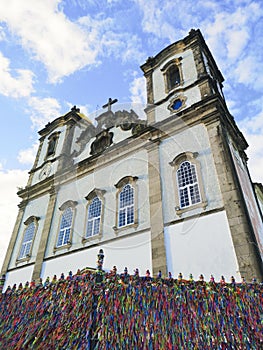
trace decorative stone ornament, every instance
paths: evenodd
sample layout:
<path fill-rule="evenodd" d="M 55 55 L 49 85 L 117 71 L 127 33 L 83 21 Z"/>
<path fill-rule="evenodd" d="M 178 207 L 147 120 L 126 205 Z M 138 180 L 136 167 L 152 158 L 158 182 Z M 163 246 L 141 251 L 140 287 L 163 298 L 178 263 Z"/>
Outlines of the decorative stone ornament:
<path fill-rule="evenodd" d="M 182 108 L 186 107 L 186 97 L 182 95 L 178 95 L 176 94 L 172 99 L 167 108 L 172 112 L 177 112 L 181 110 Z"/>
<path fill-rule="evenodd" d="M 46 179 L 50 174 L 51 172 L 51 165 L 50 163 L 46 163 L 42 169 L 39 174 L 39 179 L 42 180 Z"/>
<path fill-rule="evenodd" d="M 96 135 L 96 137 L 95 141 L 91 144 L 91 149 L 90 153 L 91 155 L 95 155 L 103 152 L 104 151 L 112 144 L 113 140 L 113 133 L 108 131 L 109 130 L 103 130 L 100 134 Z"/>

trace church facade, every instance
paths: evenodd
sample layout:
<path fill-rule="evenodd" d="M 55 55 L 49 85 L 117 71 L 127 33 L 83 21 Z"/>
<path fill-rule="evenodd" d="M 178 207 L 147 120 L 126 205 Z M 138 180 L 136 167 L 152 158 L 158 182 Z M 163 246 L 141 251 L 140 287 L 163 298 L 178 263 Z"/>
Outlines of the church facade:
<path fill-rule="evenodd" d="M 208 279 L 212 273 L 217 280 L 222 274 L 227 278 L 233 275 L 237 280 L 243 277 L 250 281 L 254 277 L 262 279 L 263 241 L 263 230 L 261 214 L 248 171 L 245 150 L 248 145 L 228 110 L 222 90 L 224 80 L 199 30 L 191 30 L 188 36 L 172 44 L 153 57 L 149 57 L 141 67 L 146 79 L 147 97 L 147 106 L 141 116 L 133 110 L 118 110 L 116 100 L 109 99 L 105 111 L 97 117 L 95 125 L 74 106 L 68 113 L 47 124 L 40 132 L 39 149 L 26 186 L 18 192 L 21 201 L 17 218 L 2 269 L 2 274 L 6 274 L 6 285 L 38 279 L 88 267 L 94 267 L 99 249 L 103 249 L 105 255 L 104 268 L 109 270 L 115 265 L 120 272 L 127 266 L 130 273 L 137 267 L 143 275 L 148 268 L 154 276 L 161 271 L 164 277 L 170 271 L 175 278 L 181 272 L 187 279 L 191 272 L 196 279 L 201 273 Z"/>

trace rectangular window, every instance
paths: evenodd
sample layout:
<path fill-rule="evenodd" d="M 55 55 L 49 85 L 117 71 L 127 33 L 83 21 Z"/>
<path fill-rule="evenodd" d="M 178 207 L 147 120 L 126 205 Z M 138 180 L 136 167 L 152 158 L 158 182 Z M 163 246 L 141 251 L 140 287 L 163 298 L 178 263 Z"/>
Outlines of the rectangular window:
<path fill-rule="evenodd" d="M 119 195 L 119 211 L 118 226 L 121 227 L 135 223 L 134 222 L 134 191 L 133 187 L 129 184 L 128 184 L 123 187 L 123 188 Z"/>
<path fill-rule="evenodd" d="M 99 234 L 100 228 L 101 212 L 102 208 L 102 204 L 101 200 L 97 197 L 95 197 L 92 201 L 88 208 L 88 217 L 87 228 L 86 237 L 90 237 Z"/>
<path fill-rule="evenodd" d="M 20 251 L 18 259 L 22 259 L 27 257 L 30 253 L 32 243 L 35 232 L 35 223 L 33 222 L 31 222 L 26 229 L 24 235 L 23 240 Z"/>
<path fill-rule="evenodd" d="M 57 243 L 57 247 L 59 247 L 68 244 L 70 239 L 71 228 L 73 215 L 73 211 L 72 208 L 68 207 L 69 208 L 65 209 L 62 215 L 61 221 L 59 234 Z"/>

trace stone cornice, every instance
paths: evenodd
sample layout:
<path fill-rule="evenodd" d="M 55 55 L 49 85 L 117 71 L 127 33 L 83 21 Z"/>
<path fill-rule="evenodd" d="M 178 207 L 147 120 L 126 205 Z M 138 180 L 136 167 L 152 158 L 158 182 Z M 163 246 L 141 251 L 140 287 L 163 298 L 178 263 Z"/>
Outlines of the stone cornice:
<path fill-rule="evenodd" d="M 201 124 L 208 125 L 216 121 L 222 123 L 222 126 L 226 128 L 234 140 L 241 144 L 243 149 L 248 146 L 242 134 L 239 130 L 233 118 L 228 111 L 220 95 L 213 95 L 177 113 L 172 114 L 169 118 L 150 126 L 145 126 L 140 133 L 131 136 L 115 145 L 112 145 L 103 152 L 98 155 L 94 155 L 89 157 L 58 172 L 45 180 L 19 191 L 18 195 L 25 200 L 36 198 L 45 194 L 49 189 L 51 185 L 62 185 L 69 182 L 74 178 L 82 177 L 95 170 L 116 161 L 121 158 L 138 151 L 152 147 L 153 136 L 156 135 L 159 143 L 164 139 L 175 135 L 182 130 L 191 126 Z"/>
<path fill-rule="evenodd" d="M 195 30 L 193 28 L 185 38 L 173 43 L 161 51 L 154 57 L 149 57 L 145 63 L 140 67 L 144 73 L 145 77 L 152 74 L 153 70 L 155 69 L 171 56 L 177 55 L 181 55 L 185 51 L 189 49 L 197 49 L 201 50 L 205 53 L 213 68 L 220 83 L 224 82 L 224 77 L 218 68 L 216 63 L 206 43 L 200 30 Z"/>
<path fill-rule="evenodd" d="M 90 126 L 90 122 L 82 118 L 81 117 L 78 113 L 74 111 L 71 111 L 69 112 L 63 116 L 61 116 L 52 121 L 47 124 L 46 124 L 44 128 L 38 132 L 41 137 L 40 140 L 44 137 L 52 132 L 57 128 L 65 125 L 70 124 L 68 123 L 75 124 L 76 122 L 80 122 L 80 121 L 88 126 L 89 124 Z"/>
<path fill-rule="evenodd" d="M 54 175 L 51 176 L 45 180 L 31 186 L 27 186 L 23 189 L 21 190 L 17 193 L 19 197 L 23 199 L 23 200 L 22 204 L 25 200 L 26 203 L 29 199 L 31 200 L 49 193 L 51 188 L 54 188 Z"/>

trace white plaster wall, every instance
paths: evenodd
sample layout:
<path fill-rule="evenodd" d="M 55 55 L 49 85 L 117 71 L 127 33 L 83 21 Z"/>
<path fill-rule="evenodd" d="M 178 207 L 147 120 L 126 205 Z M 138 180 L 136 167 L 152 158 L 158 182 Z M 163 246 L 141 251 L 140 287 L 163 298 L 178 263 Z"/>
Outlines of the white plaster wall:
<path fill-rule="evenodd" d="M 113 140 L 113 145 L 114 145 L 132 136 L 132 131 L 131 129 L 126 131 L 121 129 L 120 127 L 115 127 L 110 129 L 111 130 L 109 131 L 114 133 Z"/>
<path fill-rule="evenodd" d="M 183 97 L 186 98 L 185 102 L 185 106 L 181 109 L 185 109 L 198 102 L 201 100 L 201 95 L 200 90 L 198 86 L 195 86 L 190 89 L 183 92 L 177 93 L 176 92 L 171 96 L 169 100 L 164 102 L 159 106 L 158 105 L 155 109 L 155 118 L 156 122 L 158 122 L 163 120 L 169 117 L 173 114 L 175 119 L 176 118 L 178 117 L 176 113 L 176 111 L 172 112 L 168 109 L 168 107 L 172 101 L 173 101 L 177 98 Z"/>
<path fill-rule="evenodd" d="M 205 195 L 205 199 L 208 203 L 206 211 L 220 207 L 223 205 L 222 198 L 212 154 L 206 128 L 202 123 L 186 129 L 181 132 L 176 134 L 160 143 L 160 166 L 162 186 L 162 193 L 164 213 L 164 223 L 168 223 L 174 220 L 180 219 L 175 210 L 176 205 L 175 198 L 175 192 L 177 188 L 175 180 L 175 176 L 174 167 L 169 164 L 175 157 L 181 153 L 189 151 L 192 152 L 198 152 L 197 160 L 199 161 L 201 166 L 202 180 L 204 187 Z M 203 212 L 204 208 L 200 208 L 183 213 L 181 217 L 187 217 L 197 213 Z"/>
<path fill-rule="evenodd" d="M 57 201 L 52 222 L 51 233 L 48 244 L 45 257 L 53 256 L 53 250 L 56 242 L 60 219 L 61 212 L 58 208 L 65 202 L 69 200 L 77 201 L 74 220 L 72 245 L 71 249 L 77 249 L 84 246 L 81 242 L 85 233 L 86 219 L 86 212 L 87 200 L 84 198 L 95 188 L 106 191 L 104 197 L 104 216 L 101 240 L 115 238 L 116 234 L 112 227 L 116 225 L 116 196 L 117 190 L 114 185 L 122 178 L 126 176 L 138 176 L 136 183 L 137 195 L 138 219 L 139 223 L 138 228 L 128 227 L 120 232 L 123 234 L 138 231 L 149 227 L 149 206 L 148 183 L 148 168 L 147 153 L 144 149 L 134 154 L 129 154 L 126 158 L 120 159 L 113 163 L 109 163 L 98 167 L 94 173 L 88 173 L 85 177 L 77 178 L 72 182 L 60 187 L 57 196 Z M 95 239 L 90 243 L 86 243 L 87 246 L 93 243 L 98 243 L 99 239 Z M 65 252 L 62 250 L 58 250 L 55 255 Z"/>
<path fill-rule="evenodd" d="M 23 223 L 31 216 L 36 216 L 40 218 L 38 222 L 38 228 L 34 240 L 33 244 L 31 257 L 29 263 L 35 261 L 43 229 L 46 216 L 46 214 L 49 198 L 48 194 L 29 202 L 25 210 L 21 225 L 20 226 L 15 246 L 12 255 L 10 263 L 8 268 L 13 268 L 17 266 L 16 264 L 16 260 L 20 251 L 21 245 L 23 239 L 25 227 L 27 226 Z M 18 266 L 22 265 L 27 263 L 19 263 Z"/>
<path fill-rule="evenodd" d="M 72 142 L 71 152 L 77 151 L 78 152 L 80 148 L 80 144 L 79 144 L 76 142 L 80 136 L 82 132 L 84 132 L 87 127 L 85 123 L 84 125 L 82 122 L 76 123 L 75 130 Z M 91 143 L 95 140 L 95 137 L 94 137 L 88 140 L 85 140 L 86 142 L 85 148 L 83 150 L 78 156 L 74 158 L 74 162 L 75 164 L 82 160 L 87 158 L 90 157 L 90 147 Z"/>
<path fill-rule="evenodd" d="M 32 184 L 30 185 L 34 185 L 40 182 L 41 181 L 42 181 L 39 177 L 40 174 L 43 167 L 41 167 L 37 172 L 35 172 L 34 176 L 33 174 Z M 51 169 L 50 172 L 49 176 L 50 176 L 56 173 L 56 172 L 58 168 L 58 161 L 54 161 L 56 162 L 49 162 L 50 168 Z M 50 159 L 52 159 L 51 157 Z"/>
<path fill-rule="evenodd" d="M 11 271 L 6 274 L 6 279 L 4 287 L 4 291 L 8 286 L 12 286 L 11 287 L 15 284 L 16 284 L 18 288 L 19 283 L 23 283 L 23 286 L 28 280 L 30 283 L 33 271 L 33 265 L 29 265 L 31 266 L 26 266 L 20 269 L 15 270 Z"/>
<path fill-rule="evenodd" d="M 86 143 L 85 147 L 81 153 L 76 157 L 74 159 L 74 163 L 76 164 L 87 158 L 88 158 L 92 155 L 90 155 L 91 147 L 92 142 L 96 139 L 94 138 L 96 137 L 92 138 Z"/>
<path fill-rule="evenodd" d="M 175 58 L 183 57 L 181 62 L 182 66 L 183 82 L 183 86 L 179 86 L 184 88 L 188 86 L 194 82 L 197 78 L 197 72 L 192 51 L 190 49 L 178 54 L 169 56 L 158 68 L 154 70 L 153 75 L 153 85 L 154 103 L 166 97 L 165 88 L 164 78 L 163 73 L 161 70 L 165 65 L 168 62 Z"/>
<path fill-rule="evenodd" d="M 145 274 L 146 270 L 148 269 L 152 270 L 151 257 L 151 246 L 150 231 L 142 233 L 136 234 L 134 236 L 124 237 L 123 238 L 113 242 L 102 244 L 96 247 L 91 247 L 81 251 L 64 256 L 62 256 L 44 262 L 41 275 L 44 280 L 48 276 L 53 277 L 54 273 L 59 277 L 62 271 L 66 276 L 70 270 L 74 273 L 79 269 L 82 269 L 86 267 L 97 268 L 97 256 L 99 249 L 103 249 L 105 255 L 103 268 L 107 271 L 111 270 L 114 265 L 115 265 L 120 273 L 124 271 L 124 267 L 128 268 L 130 274 L 132 274 L 135 268 L 139 268 L 141 274 Z"/>
<path fill-rule="evenodd" d="M 176 277 L 181 272 L 186 279 L 189 278 L 189 274 L 192 273 L 195 279 L 199 279 L 201 272 L 208 281 L 212 273 L 216 280 L 220 280 L 222 273 L 229 282 L 231 275 L 235 276 L 236 280 L 240 281 L 241 277 L 239 272 L 235 253 L 227 218 L 225 211 L 221 211 L 213 214 L 195 218 L 172 225 L 165 228 L 165 242 L 167 254 L 167 262 L 168 270 Z"/>
<path fill-rule="evenodd" d="M 73 146 L 71 151 L 73 151 L 74 148 L 75 150 L 76 145 L 76 141 L 77 141 L 81 134 L 88 126 L 87 126 L 85 122 L 85 125 L 81 119 L 80 121 L 75 124 L 74 135 L 73 134 L 72 146 Z"/>

